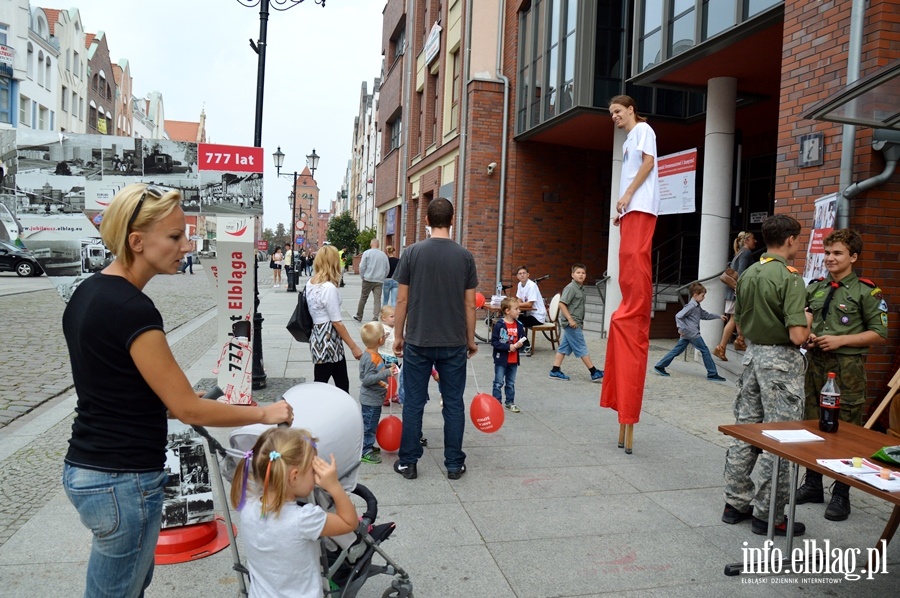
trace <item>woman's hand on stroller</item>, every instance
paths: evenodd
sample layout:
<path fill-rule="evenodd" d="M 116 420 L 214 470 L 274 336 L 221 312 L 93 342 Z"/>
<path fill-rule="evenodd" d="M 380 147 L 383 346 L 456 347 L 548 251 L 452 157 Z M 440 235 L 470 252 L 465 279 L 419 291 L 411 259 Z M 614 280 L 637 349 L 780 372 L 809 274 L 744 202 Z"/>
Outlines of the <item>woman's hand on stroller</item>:
<path fill-rule="evenodd" d="M 262 424 L 277 424 L 286 423 L 290 426 L 293 421 L 293 409 L 287 401 L 282 400 L 261 408 L 263 412 Z"/>

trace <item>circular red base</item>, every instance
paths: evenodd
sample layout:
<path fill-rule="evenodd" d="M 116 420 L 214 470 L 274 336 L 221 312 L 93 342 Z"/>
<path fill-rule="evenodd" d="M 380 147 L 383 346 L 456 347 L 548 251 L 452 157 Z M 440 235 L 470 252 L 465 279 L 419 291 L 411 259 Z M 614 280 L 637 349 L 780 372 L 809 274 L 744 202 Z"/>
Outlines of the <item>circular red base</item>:
<path fill-rule="evenodd" d="M 220 551 L 229 545 L 229 541 L 225 521 L 218 515 L 215 520 L 207 522 L 175 528 L 161 529 L 155 553 L 155 565 L 162 565 L 182 563 L 206 557 Z M 232 525 L 234 535 L 238 534 L 236 526 Z"/>

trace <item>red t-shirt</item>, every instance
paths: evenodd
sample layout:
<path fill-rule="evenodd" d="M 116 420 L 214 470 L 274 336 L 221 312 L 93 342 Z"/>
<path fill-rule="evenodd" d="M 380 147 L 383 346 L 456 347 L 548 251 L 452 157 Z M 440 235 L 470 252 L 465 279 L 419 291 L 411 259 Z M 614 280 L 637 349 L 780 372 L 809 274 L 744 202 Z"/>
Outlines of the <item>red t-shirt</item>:
<path fill-rule="evenodd" d="M 518 329 L 516 320 L 511 322 L 505 322 L 509 344 L 512 345 L 518 342 Z M 508 356 L 508 363 L 517 363 L 517 350 L 511 347 Z"/>

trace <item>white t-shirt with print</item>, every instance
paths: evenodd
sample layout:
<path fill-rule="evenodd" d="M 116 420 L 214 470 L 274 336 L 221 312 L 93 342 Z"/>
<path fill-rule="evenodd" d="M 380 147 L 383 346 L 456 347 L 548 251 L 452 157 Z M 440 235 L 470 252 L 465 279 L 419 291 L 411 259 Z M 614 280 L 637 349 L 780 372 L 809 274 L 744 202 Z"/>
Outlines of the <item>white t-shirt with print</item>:
<path fill-rule="evenodd" d="M 326 282 L 318 284 L 312 284 L 311 279 L 305 284 L 307 304 L 314 324 L 323 324 L 329 322 L 335 322 L 342 321 L 341 308 L 342 301 L 337 287 L 332 282 Z"/>
<path fill-rule="evenodd" d="M 321 598 L 323 593 L 320 566 L 319 538 L 324 528 L 327 515 L 320 506 L 313 505 L 300 506 L 292 502 L 284 504 L 279 514 L 269 513 L 265 519 L 260 516 L 261 506 L 259 498 L 248 496 L 247 501 L 241 512 L 242 535 L 251 581 L 249 591 L 250 598 Z"/>
<path fill-rule="evenodd" d="M 643 162 L 644 153 L 654 157 L 654 167 L 645 180 L 635 192 L 625 210 L 626 212 L 639 211 L 657 215 L 659 211 L 660 195 L 658 176 L 656 137 L 652 128 L 646 122 L 639 122 L 628 134 L 623 145 L 623 161 L 621 171 L 619 197 L 621 197 L 635 178 Z"/>
<path fill-rule="evenodd" d="M 523 285 L 521 282 L 517 285 L 516 297 L 522 302 L 533 302 L 533 308 L 527 313 L 542 323 L 546 322 L 546 308 L 538 287 L 536 283 L 529 278 Z"/>

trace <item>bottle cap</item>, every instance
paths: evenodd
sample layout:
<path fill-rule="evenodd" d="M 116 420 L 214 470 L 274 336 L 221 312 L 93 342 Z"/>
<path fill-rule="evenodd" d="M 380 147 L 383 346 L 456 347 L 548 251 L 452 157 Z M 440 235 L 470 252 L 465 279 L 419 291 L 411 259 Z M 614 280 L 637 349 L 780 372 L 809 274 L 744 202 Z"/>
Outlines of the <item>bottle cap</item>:
<path fill-rule="evenodd" d="M 836 378 L 836 374 L 833 372 L 829 372 L 828 374 L 828 378 L 831 379 L 832 379 Z"/>

